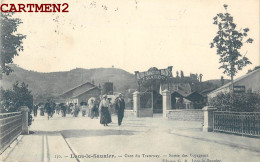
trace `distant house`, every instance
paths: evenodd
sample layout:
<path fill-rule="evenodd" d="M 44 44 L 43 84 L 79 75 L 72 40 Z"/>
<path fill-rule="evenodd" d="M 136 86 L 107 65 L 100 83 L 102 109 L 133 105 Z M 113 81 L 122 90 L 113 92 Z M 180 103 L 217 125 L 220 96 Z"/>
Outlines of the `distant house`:
<path fill-rule="evenodd" d="M 185 96 L 191 93 L 191 87 L 189 83 L 164 83 L 165 84 L 161 84 L 160 91 L 160 95 L 162 92 L 162 91 L 166 90 L 166 89 L 171 92 L 171 94 L 175 92 L 177 92 L 183 96 Z"/>
<path fill-rule="evenodd" d="M 236 79 L 233 81 L 234 87 L 234 92 L 244 92 L 249 93 L 253 92 L 256 93 L 260 93 L 260 69 L 257 69 L 253 71 Z M 231 82 L 228 83 L 215 90 L 211 92 L 207 95 L 209 101 L 214 97 L 218 95 L 220 93 L 226 93 L 230 92 L 232 87 Z"/>
<path fill-rule="evenodd" d="M 202 105 L 205 101 L 205 97 L 199 93 L 197 92 L 191 92 L 191 87 L 189 83 L 171 83 L 169 84 L 161 84 L 161 89 L 162 91 L 167 89 L 168 90 L 170 91 L 171 95 L 171 104 L 173 109 L 186 109 L 203 108 L 199 105 Z"/>
<path fill-rule="evenodd" d="M 78 104 L 82 102 L 88 102 L 88 99 L 92 97 L 99 98 L 101 94 L 101 89 L 93 84 L 89 82 L 87 82 L 83 84 L 73 88 L 63 93 L 60 97 L 61 98 L 66 100 L 66 103 L 78 103 Z"/>

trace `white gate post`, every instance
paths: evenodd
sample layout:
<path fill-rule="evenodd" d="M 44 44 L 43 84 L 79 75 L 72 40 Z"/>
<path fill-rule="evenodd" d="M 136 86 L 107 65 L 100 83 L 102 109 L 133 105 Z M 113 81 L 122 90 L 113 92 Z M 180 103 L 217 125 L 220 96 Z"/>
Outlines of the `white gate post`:
<path fill-rule="evenodd" d="M 203 132 L 212 132 L 213 130 L 213 123 L 214 125 L 213 120 L 213 112 L 217 110 L 218 109 L 211 106 L 206 106 L 202 109 L 204 112 L 204 121 L 203 128 Z"/>
<path fill-rule="evenodd" d="M 29 109 L 27 106 L 23 106 L 21 107 L 22 115 L 22 134 L 24 134 L 28 135 L 29 133 L 28 119 L 28 115 Z"/>
<path fill-rule="evenodd" d="M 162 93 L 163 99 L 163 118 L 167 118 L 167 110 L 171 109 L 171 96 L 170 91 L 166 90 L 165 89 Z"/>
<path fill-rule="evenodd" d="M 134 104 L 133 102 L 133 108 L 135 112 L 136 117 L 139 117 L 140 103 L 140 93 L 137 91 L 136 90 L 133 94 L 133 100 Z"/>

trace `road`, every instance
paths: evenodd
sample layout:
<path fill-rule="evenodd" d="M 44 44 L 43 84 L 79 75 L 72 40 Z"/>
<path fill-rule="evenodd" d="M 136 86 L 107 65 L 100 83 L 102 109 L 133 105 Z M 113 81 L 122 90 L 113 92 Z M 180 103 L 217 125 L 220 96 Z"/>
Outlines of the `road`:
<path fill-rule="evenodd" d="M 260 139 L 217 133 L 206 133 L 201 131 L 201 122 L 176 121 L 165 119 L 159 116 L 152 118 L 145 118 L 125 117 L 122 126 L 118 126 L 116 122 L 117 120 L 116 116 L 113 116 L 113 123 L 106 127 L 99 124 L 99 119 L 91 119 L 87 117 L 80 117 L 76 118 L 69 116 L 65 118 L 56 115 L 48 121 L 46 117 L 36 117 L 30 129 L 31 135 L 24 135 L 22 138 L 10 153 L 8 157 L 5 161 L 48 161 L 68 162 L 71 161 L 88 161 L 92 162 L 99 161 L 118 161 L 127 162 L 138 161 L 186 162 L 208 162 L 233 161 L 237 162 L 252 161 L 252 162 L 259 161 L 260 155 Z"/>

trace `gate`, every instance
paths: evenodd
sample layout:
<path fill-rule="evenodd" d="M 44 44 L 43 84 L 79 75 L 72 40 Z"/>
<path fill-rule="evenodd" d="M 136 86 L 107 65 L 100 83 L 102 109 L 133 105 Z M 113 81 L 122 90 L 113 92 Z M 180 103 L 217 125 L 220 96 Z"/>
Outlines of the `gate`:
<path fill-rule="evenodd" d="M 153 117 L 153 93 L 151 92 L 140 92 L 140 110 L 136 113 L 138 113 L 137 116 L 140 117 Z"/>
<path fill-rule="evenodd" d="M 153 91 L 153 97 L 152 95 L 153 99 L 153 113 L 162 113 L 162 95 L 155 91 Z"/>

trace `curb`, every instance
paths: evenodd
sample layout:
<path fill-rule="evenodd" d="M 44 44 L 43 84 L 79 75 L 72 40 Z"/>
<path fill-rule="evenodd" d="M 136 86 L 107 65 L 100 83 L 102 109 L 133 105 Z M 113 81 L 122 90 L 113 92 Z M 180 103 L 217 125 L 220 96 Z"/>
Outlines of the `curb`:
<path fill-rule="evenodd" d="M 4 161 L 14 149 L 17 144 L 23 139 L 24 135 L 20 135 L 17 137 L 18 138 L 14 140 L 10 145 L 0 156 L 0 162 Z"/>
<path fill-rule="evenodd" d="M 80 161 L 77 157 L 76 155 L 79 155 L 72 146 L 70 142 L 67 140 L 66 139 L 62 133 L 60 132 L 61 135 L 64 140 L 71 151 L 73 155 L 74 155 L 76 160 L 78 161 L 76 162 L 80 162 Z"/>

